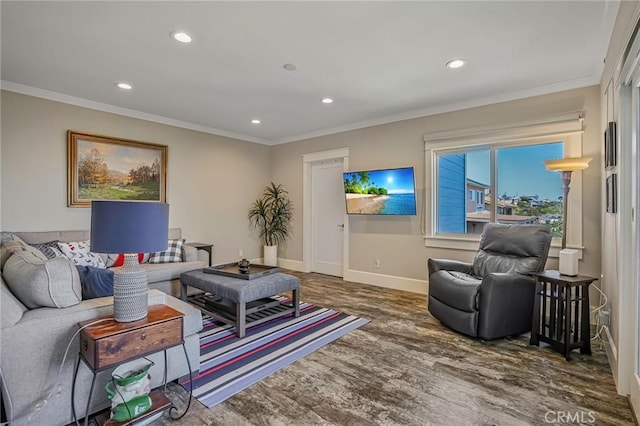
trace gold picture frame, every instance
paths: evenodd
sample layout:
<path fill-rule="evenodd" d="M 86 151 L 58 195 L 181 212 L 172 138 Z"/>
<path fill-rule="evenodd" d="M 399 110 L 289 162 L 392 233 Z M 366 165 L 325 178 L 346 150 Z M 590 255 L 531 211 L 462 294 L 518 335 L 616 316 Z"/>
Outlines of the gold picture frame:
<path fill-rule="evenodd" d="M 68 169 L 67 173 L 68 187 L 68 207 L 90 207 L 93 200 L 116 200 L 166 202 L 167 158 L 168 146 L 86 133 L 68 130 L 67 137 Z"/>

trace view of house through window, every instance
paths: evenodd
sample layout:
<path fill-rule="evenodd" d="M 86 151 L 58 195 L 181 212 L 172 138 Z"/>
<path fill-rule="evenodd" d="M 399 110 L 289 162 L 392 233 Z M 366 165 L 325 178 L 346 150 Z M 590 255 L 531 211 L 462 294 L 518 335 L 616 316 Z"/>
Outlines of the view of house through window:
<path fill-rule="evenodd" d="M 438 178 L 437 187 L 437 229 L 439 233 L 458 233 L 481 234 L 486 224 L 492 222 L 515 224 L 526 224 L 539 223 L 551 225 L 553 237 L 561 237 L 563 227 L 562 218 L 563 212 L 562 187 L 560 173 L 547 171 L 542 160 L 563 158 L 564 144 L 560 142 L 544 144 L 465 151 L 437 155 Z M 491 187 L 491 151 L 495 151 L 496 188 Z"/>

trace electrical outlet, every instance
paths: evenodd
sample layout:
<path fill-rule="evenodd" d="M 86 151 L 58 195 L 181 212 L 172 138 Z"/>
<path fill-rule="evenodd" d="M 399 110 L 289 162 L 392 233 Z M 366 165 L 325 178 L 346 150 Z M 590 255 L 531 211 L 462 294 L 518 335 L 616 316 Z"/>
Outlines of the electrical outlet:
<path fill-rule="evenodd" d="M 243 256 L 243 251 L 241 248 L 238 253 L 239 253 L 238 256 L 238 257 L 242 258 Z"/>
<path fill-rule="evenodd" d="M 380 268 L 381 262 L 380 264 L 380 259 L 375 259 L 374 263 L 374 267 L 376 268 Z"/>

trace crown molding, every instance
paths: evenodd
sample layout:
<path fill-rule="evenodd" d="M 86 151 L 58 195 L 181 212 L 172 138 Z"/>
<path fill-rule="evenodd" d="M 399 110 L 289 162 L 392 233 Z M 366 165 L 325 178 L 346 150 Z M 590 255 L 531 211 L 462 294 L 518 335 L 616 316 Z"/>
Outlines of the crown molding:
<path fill-rule="evenodd" d="M 271 141 L 270 145 L 276 145 L 300 141 L 317 137 L 391 123 L 412 119 L 488 105 L 544 95 L 596 85 L 600 84 L 600 77 L 591 76 L 578 79 L 570 80 L 494 96 L 482 97 L 444 105 L 419 109 L 396 114 L 325 129 Z"/>
<path fill-rule="evenodd" d="M 522 90 L 494 96 L 476 98 L 444 105 L 419 109 L 319 130 L 279 139 L 272 140 L 252 137 L 197 124 L 102 103 L 60 93 L 3 80 L 0 87 L 5 90 L 64 103 L 144 120 L 240 140 L 271 146 L 300 141 L 313 138 L 375 126 L 450 112 L 543 95 L 600 84 L 600 77 L 591 76 Z"/>
<path fill-rule="evenodd" d="M 271 141 L 250 136 L 226 131 L 219 129 L 179 120 L 157 115 L 147 113 L 81 98 L 43 89 L 3 80 L 0 83 L 0 89 L 13 92 L 45 99 L 100 111 L 158 123 L 234 139 L 266 145 L 272 145 Z"/>

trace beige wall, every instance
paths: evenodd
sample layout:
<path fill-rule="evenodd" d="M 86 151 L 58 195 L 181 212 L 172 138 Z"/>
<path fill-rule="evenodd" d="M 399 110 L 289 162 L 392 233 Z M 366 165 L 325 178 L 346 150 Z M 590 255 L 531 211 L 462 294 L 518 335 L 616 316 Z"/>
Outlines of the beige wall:
<path fill-rule="evenodd" d="M 388 124 L 271 147 L 216 136 L 3 91 L 2 96 L 2 227 L 7 230 L 41 230 L 89 228 L 90 210 L 66 207 L 66 132 L 70 129 L 169 145 L 168 200 L 171 205 L 171 226 L 180 226 L 187 239 L 216 243 L 215 262 L 234 261 L 240 248 L 251 258 L 260 257 L 260 246 L 248 224 L 245 213 L 250 203 L 269 179 L 283 183 L 292 195 L 295 207 L 292 239 L 281 248 L 280 257 L 302 262 L 302 154 L 344 147 L 350 148 L 350 166 L 352 170 L 406 166 L 415 167 L 419 213 L 424 209 L 424 157 L 422 137 L 424 133 L 521 121 L 581 109 L 585 114 L 584 154 L 595 158 L 583 175 L 583 221 L 585 249 L 580 271 L 600 275 L 600 94 L 597 86 Z M 421 280 L 426 280 L 425 260 L 430 257 L 445 257 L 470 261 L 473 252 L 425 248 L 420 229 L 420 215 L 407 217 L 350 217 L 350 270 Z M 382 260 L 380 269 L 372 267 L 375 258 Z"/>
<path fill-rule="evenodd" d="M 583 172 L 583 225 L 584 257 L 580 264 L 580 271 L 586 274 L 600 276 L 600 232 L 601 202 L 600 197 L 601 163 L 600 90 L 597 86 L 586 88 L 404 121 L 290 143 L 273 147 L 272 159 L 273 165 L 272 172 L 273 180 L 284 184 L 290 191 L 296 206 L 294 236 L 280 254 L 284 258 L 302 261 L 302 154 L 347 147 L 350 151 L 349 161 L 350 169 L 354 170 L 410 166 L 415 168 L 418 193 L 425 191 L 424 170 L 423 134 L 433 132 L 517 122 L 573 111 L 584 111 L 583 155 L 595 157 L 588 169 Z M 420 215 L 411 217 L 350 217 L 349 269 L 421 280 L 427 280 L 426 261 L 429 257 L 443 257 L 470 261 L 474 252 L 426 248 L 420 229 Z M 375 269 L 372 262 L 376 258 L 381 259 L 381 268 Z M 419 211 L 424 210 L 422 194 L 419 198 Z M 550 260 L 549 267 L 557 267 L 557 260 Z"/>
<path fill-rule="evenodd" d="M 245 256 L 255 258 L 261 255 L 259 243 L 249 225 L 245 212 L 270 177 L 270 147 L 169 126 L 9 92 L 2 90 L 1 131 L 1 213 L 3 230 L 30 231 L 88 229 L 90 225 L 90 208 L 67 208 L 66 147 L 66 131 L 70 129 L 85 132 L 168 145 L 168 202 L 170 206 L 170 227 L 181 227 L 186 240 L 215 243 L 214 262 L 237 261 L 238 250 L 243 248 Z"/>

